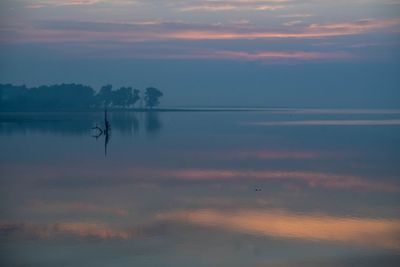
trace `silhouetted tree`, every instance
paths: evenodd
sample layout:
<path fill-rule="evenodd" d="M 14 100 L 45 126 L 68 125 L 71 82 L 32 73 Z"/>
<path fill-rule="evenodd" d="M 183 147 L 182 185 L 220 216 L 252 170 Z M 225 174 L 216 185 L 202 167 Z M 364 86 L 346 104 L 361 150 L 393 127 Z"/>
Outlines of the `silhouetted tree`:
<path fill-rule="evenodd" d="M 1 94 L 0 99 L 1 107 L 4 108 L 17 107 L 22 106 L 27 103 L 29 93 L 27 87 L 26 89 L 25 85 L 21 86 L 16 86 L 9 84 L 1 84 L 0 87 Z"/>
<path fill-rule="evenodd" d="M 103 105 L 107 107 L 108 106 L 112 103 L 112 85 L 104 85 L 106 86 L 102 86 L 100 90 L 96 96 L 97 101 L 96 101 L 99 106 L 101 106 Z"/>
<path fill-rule="evenodd" d="M 40 106 L 47 108 L 85 108 L 90 107 L 93 103 L 94 90 L 91 87 L 78 84 L 60 84 L 62 85 L 42 86 L 29 90 L 31 95 L 30 98 L 35 105 Z"/>
<path fill-rule="evenodd" d="M 112 102 L 113 106 L 126 107 L 129 105 L 129 101 L 132 97 L 132 88 L 130 87 L 122 87 L 112 92 Z"/>
<path fill-rule="evenodd" d="M 145 89 L 145 98 L 146 106 L 152 108 L 159 105 L 159 98 L 163 96 L 163 93 L 157 89 L 153 87 L 149 87 Z"/>
<path fill-rule="evenodd" d="M 2 103 L 1 108 L 8 109 L 17 109 L 21 110 L 34 109 L 64 109 L 87 108 L 94 104 L 94 91 L 91 87 L 77 84 L 65 84 L 48 86 L 44 86 L 28 89 L 24 86 L 15 86 L 8 84 L 0 86 L 2 93 L 1 101 Z"/>
<path fill-rule="evenodd" d="M 128 101 L 128 106 L 132 106 L 135 105 L 136 102 L 140 100 L 140 91 L 137 89 L 133 89 L 133 94 L 132 94 L 130 99 Z"/>
<path fill-rule="evenodd" d="M 16 86 L 9 84 L 0 84 L 0 110 L 25 110 L 78 109 L 96 107 L 108 107 L 113 106 L 126 108 L 133 106 L 140 100 L 145 102 L 146 107 L 152 108 L 159 105 L 159 98 L 164 94 L 153 86 L 146 89 L 142 98 L 139 90 L 131 87 L 123 87 L 113 91 L 111 85 L 103 86 L 96 95 L 94 91 L 91 87 L 79 84 L 63 84 L 28 88 L 24 85 L 20 86 Z"/>

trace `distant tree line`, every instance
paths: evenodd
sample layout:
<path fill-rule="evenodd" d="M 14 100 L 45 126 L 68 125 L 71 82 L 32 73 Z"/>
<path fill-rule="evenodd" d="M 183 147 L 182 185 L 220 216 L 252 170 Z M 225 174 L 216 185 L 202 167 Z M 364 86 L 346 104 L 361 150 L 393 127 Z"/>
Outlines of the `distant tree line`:
<path fill-rule="evenodd" d="M 159 99 L 164 95 L 161 91 L 153 87 L 148 87 L 142 92 L 138 89 L 130 87 L 123 87 L 113 90 L 112 85 L 104 85 L 97 93 L 92 87 L 79 84 L 63 84 L 47 86 L 42 86 L 29 88 L 24 85 L 20 86 L 16 86 L 11 84 L 0 84 L 0 110 L 13 110 L 62 109 L 77 109 L 100 108 L 106 107 L 115 108 L 147 108 L 151 109 L 159 105 Z"/>

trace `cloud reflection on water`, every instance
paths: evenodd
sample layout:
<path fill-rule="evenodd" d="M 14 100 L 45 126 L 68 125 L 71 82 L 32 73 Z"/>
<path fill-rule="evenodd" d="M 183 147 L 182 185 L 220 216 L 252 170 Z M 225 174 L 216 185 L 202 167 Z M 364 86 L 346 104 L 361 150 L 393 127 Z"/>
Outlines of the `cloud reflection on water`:
<path fill-rule="evenodd" d="M 391 120 L 387 119 L 382 119 L 378 120 L 309 120 L 301 121 L 303 120 L 297 121 L 274 121 L 256 122 L 252 122 L 246 123 L 251 125 L 270 126 L 381 126 L 396 125 L 400 125 L 400 120 L 394 119 Z"/>
<path fill-rule="evenodd" d="M 314 186 L 333 188 L 346 188 L 359 189 L 374 190 L 392 192 L 397 192 L 400 190 L 400 186 L 396 184 L 377 181 L 370 181 L 361 177 L 348 175 L 342 175 L 327 173 L 308 171 L 250 171 L 228 170 L 197 170 L 181 170 L 171 173 L 175 177 L 188 180 L 222 180 L 245 179 L 268 180 L 276 180 L 299 181 L 305 182 L 309 186 L 316 187 Z"/>
<path fill-rule="evenodd" d="M 380 247 L 388 249 L 400 250 L 400 219 L 353 218 L 349 217 L 337 217 L 322 215 L 293 214 L 283 211 L 251 210 L 230 211 L 210 210 L 192 210 L 167 212 L 158 214 L 158 218 L 162 219 L 188 223 L 208 227 L 214 227 L 236 231 L 242 233 L 254 234 L 278 238 L 291 238 L 315 241 L 327 241 L 351 243 L 359 245 L 374 246 Z"/>
<path fill-rule="evenodd" d="M 5 149 L 2 154 L 0 192 L 3 214 L 0 220 L 0 237 L 11 251 L 16 251 L 15 246 L 28 258 L 33 248 L 25 246 L 32 241 L 34 248 L 48 245 L 56 250 L 64 246 L 79 245 L 75 252 L 88 259 L 84 246 L 96 252 L 96 259 L 126 258 L 127 267 L 143 255 L 145 263 L 138 266 L 161 266 L 155 260 L 165 260 L 162 255 L 174 258 L 169 266 L 177 266 L 176 257 L 190 257 L 189 264 L 198 259 L 222 258 L 220 264 L 199 264 L 195 266 L 319 266 L 328 257 L 357 256 L 368 262 L 370 255 L 398 255 L 400 227 L 397 204 L 400 187 L 398 182 L 397 151 L 393 141 L 398 140 L 398 127 L 376 127 L 372 129 L 345 127 L 333 127 L 325 131 L 310 127 L 292 129 L 283 127 L 258 127 L 238 125 L 238 121 L 266 121 L 348 119 L 366 119 L 371 120 L 395 118 L 393 114 L 384 117 L 380 111 L 370 116 L 370 110 L 343 114 L 341 110 L 321 111 L 325 116 L 307 110 L 295 112 L 277 110 L 275 114 L 254 112 L 228 113 L 162 113 L 159 119 L 142 114 L 114 113 L 112 119 L 114 133 L 110 157 L 104 158 L 87 130 L 101 116 L 57 115 L 46 121 L 47 115 L 28 116 L 20 122 L 18 116 L 6 116 L 8 121 L 0 127 L 1 135 L 11 134 L 3 143 Z M 141 138 L 141 134 L 161 133 L 155 138 Z M 289 265 L 282 265 L 270 263 L 288 258 Z M 315 265 L 297 264 L 303 260 L 314 260 Z M 45 255 L 36 262 L 43 263 L 49 254 L 46 247 Z M 326 266 L 344 266 L 328 260 Z M 36 261 L 27 258 L 25 266 Z M 118 257 L 108 251 L 118 251 Z M 76 256 L 75 261 L 83 260 Z"/>
<path fill-rule="evenodd" d="M 395 182 L 379 179 L 372 179 L 357 175 L 339 174 L 327 172 L 300 170 L 249 170 L 227 169 L 189 169 L 173 169 L 169 168 L 163 169 L 148 169 L 140 167 L 130 167 L 109 169 L 100 167 L 94 168 L 76 168 L 72 170 L 67 166 L 35 166 L 10 166 L 4 167 L 2 171 L 4 175 L 9 175 L 13 174 L 14 178 L 41 184 L 45 183 L 56 184 L 62 186 L 76 182 L 80 187 L 88 183 L 94 186 L 98 186 L 105 182 L 110 185 L 115 184 L 134 184 L 139 182 L 150 181 L 157 183 L 162 183 L 170 181 L 215 183 L 225 182 L 276 181 L 292 183 L 300 182 L 310 187 L 318 187 L 334 189 L 345 189 L 375 191 L 390 192 L 400 192 L 400 185 Z M 32 176 L 32 173 L 41 173 L 40 177 Z"/>
<path fill-rule="evenodd" d="M 117 238 L 126 239 L 131 238 L 135 235 L 133 231 L 115 228 L 105 223 L 99 222 L 59 222 L 61 223 L 56 223 L 44 225 L 29 223 L 4 223 L 0 224 L 0 231 L 3 235 L 14 236 L 30 237 L 45 239 L 54 238 L 58 236 L 72 236 L 84 238 L 95 238 L 104 239 Z"/>
<path fill-rule="evenodd" d="M 125 217 L 128 215 L 128 211 L 126 209 L 115 207 L 107 207 L 103 205 L 97 205 L 89 203 L 79 202 L 70 202 L 66 203 L 58 202 L 47 202 L 38 200 L 34 200 L 29 208 L 31 212 L 32 211 L 42 213 L 84 213 L 104 215 L 121 217 Z"/>
<path fill-rule="evenodd" d="M 67 238 L 121 239 L 126 240 L 161 234 L 168 236 L 175 233 L 173 229 L 179 229 L 181 224 L 187 224 L 199 227 L 211 228 L 222 233 L 228 231 L 238 234 L 247 234 L 280 239 L 294 239 L 317 242 L 344 243 L 350 245 L 372 247 L 400 251 L 400 219 L 394 218 L 352 217 L 343 217 L 314 213 L 295 213 L 285 210 L 277 209 L 273 210 L 252 208 L 235 210 L 217 209 L 189 209 L 164 211 L 153 214 L 146 224 L 141 226 L 121 226 L 116 224 L 99 221 L 71 221 L 40 224 L 36 223 L 0 223 L 0 232 L 3 237 L 14 238 L 22 237 L 23 238 L 30 237 L 42 239 Z M 174 227 L 165 227 L 165 224 L 175 224 Z"/>

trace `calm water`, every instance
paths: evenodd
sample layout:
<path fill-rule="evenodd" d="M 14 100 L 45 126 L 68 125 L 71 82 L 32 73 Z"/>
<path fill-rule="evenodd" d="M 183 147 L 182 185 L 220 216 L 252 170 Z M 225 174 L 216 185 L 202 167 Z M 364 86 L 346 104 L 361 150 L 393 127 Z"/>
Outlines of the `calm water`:
<path fill-rule="evenodd" d="M 202 112 L 110 113 L 112 133 L 106 148 L 104 135 L 94 139 L 91 127 L 103 124 L 103 113 L 0 113 L 0 266 L 308 266 L 399 266 L 400 260 L 400 110 L 270 110 L 250 112 Z"/>

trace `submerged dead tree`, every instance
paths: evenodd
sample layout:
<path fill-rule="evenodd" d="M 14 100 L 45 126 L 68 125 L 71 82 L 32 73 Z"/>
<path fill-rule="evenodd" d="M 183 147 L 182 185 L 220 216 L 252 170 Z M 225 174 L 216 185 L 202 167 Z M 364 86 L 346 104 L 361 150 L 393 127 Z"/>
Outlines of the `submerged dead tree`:
<path fill-rule="evenodd" d="M 109 142 L 110 138 L 111 130 L 111 125 L 108 119 L 107 108 L 105 108 L 104 113 L 104 128 L 102 128 L 97 125 L 94 127 L 92 127 L 93 130 L 97 130 L 98 131 L 97 134 L 93 135 L 97 140 L 99 137 L 104 135 L 105 137 L 104 150 L 105 148 L 105 155 L 107 155 L 107 146 Z"/>

